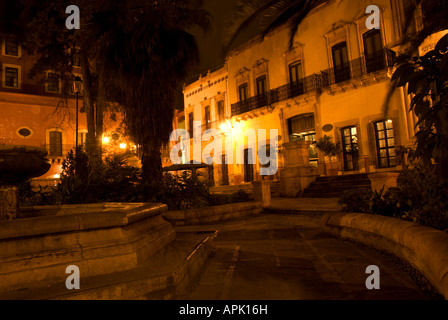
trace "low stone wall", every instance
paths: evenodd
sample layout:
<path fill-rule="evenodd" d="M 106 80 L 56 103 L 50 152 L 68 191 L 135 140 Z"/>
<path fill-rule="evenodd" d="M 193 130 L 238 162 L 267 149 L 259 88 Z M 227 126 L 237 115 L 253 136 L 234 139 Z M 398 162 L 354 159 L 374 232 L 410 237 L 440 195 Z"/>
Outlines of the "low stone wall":
<path fill-rule="evenodd" d="M 263 211 L 262 202 L 247 202 L 237 203 L 215 206 L 204 207 L 195 209 L 168 211 L 163 214 L 164 218 L 175 225 L 192 225 L 212 223 L 232 219 L 241 218 L 250 215 L 260 213 Z"/>
<path fill-rule="evenodd" d="M 81 278 L 117 272 L 134 268 L 174 240 L 176 236 L 173 226 L 162 218 L 162 213 L 168 209 L 165 204 L 95 204 L 93 205 L 51 206 L 31 208 L 22 208 L 19 219 L 0 222 L 0 292 L 47 286 L 60 282 L 63 287 L 68 276 L 65 272 L 68 265 L 79 266 Z"/>
<path fill-rule="evenodd" d="M 415 268 L 420 271 L 437 290 L 448 300 L 448 234 L 444 232 L 428 227 L 422 226 L 414 223 L 393 218 L 368 214 L 354 213 L 340 213 L 329 213 L 324 215 L 321 221 L 327 229 L 334 234 L 342 238 L 357 241 L 379 249 L 385 250 L 408 262 Z"/>

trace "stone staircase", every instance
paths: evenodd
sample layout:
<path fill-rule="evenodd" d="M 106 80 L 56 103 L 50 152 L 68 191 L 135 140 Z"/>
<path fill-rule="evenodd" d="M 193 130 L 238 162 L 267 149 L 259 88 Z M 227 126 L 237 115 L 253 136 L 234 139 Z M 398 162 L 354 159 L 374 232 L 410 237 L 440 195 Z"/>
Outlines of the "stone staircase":
<path fill-rule="evenodd" d="M 337 198 L 341 195 L 343 191 L 353 189 L 366 188 L 371 189 L 371 183 L 367 175 L 368 174 L 349 174 L 347 175 L 337 176 L 321 177 L 317 177 L 316 181 L 314 182 L 299 195 L 299 197 L 304 198 Z"/>

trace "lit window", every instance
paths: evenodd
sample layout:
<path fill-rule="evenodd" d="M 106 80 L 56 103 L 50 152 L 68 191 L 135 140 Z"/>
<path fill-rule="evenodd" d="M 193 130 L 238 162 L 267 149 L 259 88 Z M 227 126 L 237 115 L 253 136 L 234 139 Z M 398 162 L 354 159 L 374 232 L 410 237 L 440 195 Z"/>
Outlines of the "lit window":
<path fill-rule="evenodd" d="M 392 120 L 387 120 L 381 121 L 375 123 L 376 142 L 377 146 L 378 162 L 378 166 L 381 168 L 385 168 L 397 165 L 396 163 L 395 140 L 393 122 Z"/>

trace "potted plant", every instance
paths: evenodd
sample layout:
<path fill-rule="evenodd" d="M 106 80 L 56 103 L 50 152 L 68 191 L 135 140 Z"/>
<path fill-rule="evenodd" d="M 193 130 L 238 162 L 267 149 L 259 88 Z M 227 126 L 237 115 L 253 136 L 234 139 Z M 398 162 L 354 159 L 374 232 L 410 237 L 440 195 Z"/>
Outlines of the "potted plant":
<path fill-rule="evenodd" d="M 332 137 L 325 135 L 316 143 L 316 147 L 323 153 L 325 157 L 328 157 L 330 165 L 330 167 L 328 170 L 329 175 L 337 175 L 337 174 L 339 170 L 337 166 L 335 168 L 332 164 L 332 158 L 337 155 L 340 151 L 336 144 L 332 142 Z M 327 170 L 325 160 L 324 161 L 324 169 L 326 174 L 327 174 Z"/>

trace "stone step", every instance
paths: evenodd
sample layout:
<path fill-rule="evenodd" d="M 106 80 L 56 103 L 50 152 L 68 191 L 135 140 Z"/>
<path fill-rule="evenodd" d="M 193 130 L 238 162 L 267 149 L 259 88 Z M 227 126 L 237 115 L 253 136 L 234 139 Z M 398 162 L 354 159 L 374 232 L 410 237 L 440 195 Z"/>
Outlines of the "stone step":
<path fill-rule="evenodd" d="M 240 191 L 238 190 L 243 190 L 248 193 L 252 193 L 253 191 L 253 186 L 250 184 L 243 184 L 239 185 L 218 186 L 217 186 L 210 188 L 211 193 L 230 194 Z M 281 188 L 280 184 L 281 183 L 276 181 L 271 184 L 271 193 L 276 193 L 280 192 L 280 188 Z"/>
<path fill-rule="evenodd" d="M 366 188 L 367 189 L 371 189 L 371 183 L 369 179 L 367 174 L 348 174 L 350 175 L 318 177 L 300 196 L 301 197 L 308 197 L 312 198 L 323 197 L 327 198 L 338 197 L 346 190 Z"/>
<path fill-rule="evenodd" d="M 365 188 L 371 188 L 371 184 L 362 184 L 342 185 L 315 185 L 311 184 L 306 190 L 325 191 L 330 191 L 334 190 L 341 191 L 354 189 Z"/>
<path fill-rule="evenodd" d="M 44 287 L 35 289 L 4 293 L 0 294 L 0 300 L 105 300 L 170 299 L 175 298 L 176 294 L 186 289 L 195 278 L 199 276 L 202 269 L 212 250 L 211 243 L 215 235 L 212 230 L 201 234 L 178 233 L 176 240 L 161 250 L 137 268 L 106 275 L 83 278 L 80 269 L 80 289 L 67 290 L 64 282 L 56 286 Z"/>
<path fill-rule="evenodd" d="M 320 182 L 337 181 L 348 181 L 365 180 L 369 180 L 368 175 L 366 174 L 347 174 L 347 175 L 327 176 L 316 177 L 316 182 Z"/>
<path fill-rule="evenodd" d="M 329 193 L 331 192 L 324 192 L 326 193 L 318 192 L 313 192 L 305 193 L 305 192 L 300 195 L 299 194 L 299 198 L 340 198 L 338 197 L 342 194 L 341 193 L 335 192 Z"/>

